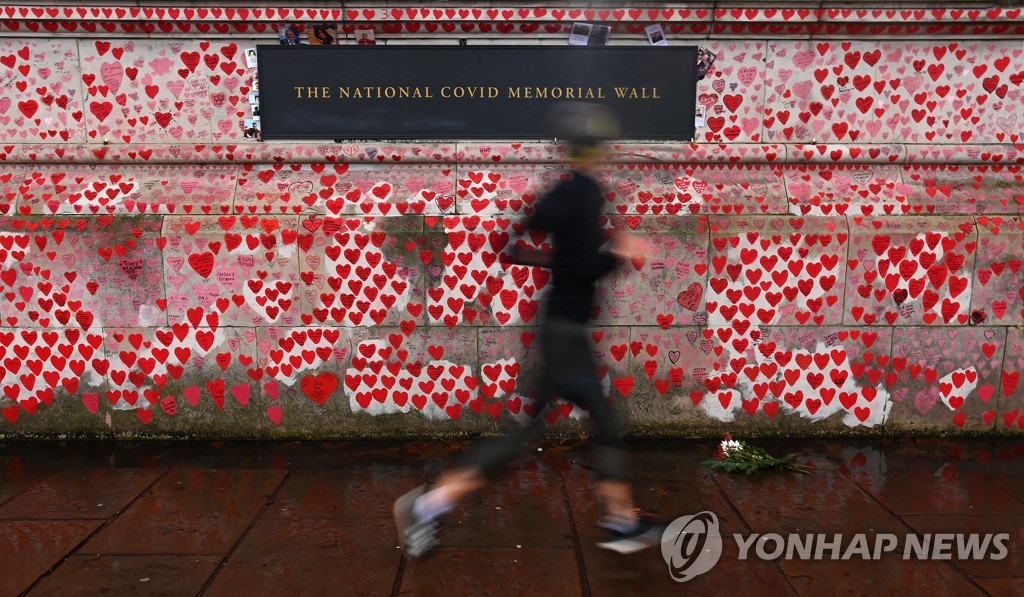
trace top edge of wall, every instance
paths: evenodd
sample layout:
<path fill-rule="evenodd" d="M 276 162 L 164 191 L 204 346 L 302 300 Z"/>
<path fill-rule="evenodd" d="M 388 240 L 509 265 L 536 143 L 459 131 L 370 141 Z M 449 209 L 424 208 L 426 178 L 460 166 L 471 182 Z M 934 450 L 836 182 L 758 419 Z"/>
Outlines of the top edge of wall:
<path fill-rule="evenodd" d="M 99 0 L 72 6 L 56 2 L 37 2 L 0 6 L 0 37 L 40 36 L 89 38 L 93 37 L 196 38 L 264 37 L 274 33 L 280 23 L 295 23 L 302 29 L 307 23 L 336 22 L 348 35 L 359 29 L 371 29 L 399 43 L 410 40 L 443 41 L 450 38 L 468 38 L 480 41 L 533 43 L 564 37 L 575 21 L 608 23 L 618 35 L 622 31 L 642 36 L 645 25 L 662 23 L 666 33 L 679 39 L 724 38 L 912 38 L 916 39 L 1019 38 L 1024 35 L 1024 0 L 950 3 L 912 0 L 897 3 L 789 1 L 782 6 L 765 2 L 701 2 L 679 3 L 648 2 L 638 5 L 627 2 L 537 2 L 526 5 L 492 2 L 405 1 L 332 4 L 320 2 L 282 2 L 254 7 L 242 2 L 106 2 Z"/>

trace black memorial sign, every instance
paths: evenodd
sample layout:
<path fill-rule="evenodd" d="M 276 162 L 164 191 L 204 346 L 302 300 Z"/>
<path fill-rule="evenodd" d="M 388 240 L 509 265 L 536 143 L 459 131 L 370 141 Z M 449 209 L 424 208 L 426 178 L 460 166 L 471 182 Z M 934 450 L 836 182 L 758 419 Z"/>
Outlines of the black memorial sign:
<path fill-rule="evenodd" d="M 693 138 L 696 97 L 696 47 L 682 47 L 466 46 L 259 46 L 258 51 L 262 135 L 266 139 L 543 139 L 552 137 L 544 122 L 551 107 L 569 99 L 609 105 L 619 116 L 622 139 L 689 139 Z"/>

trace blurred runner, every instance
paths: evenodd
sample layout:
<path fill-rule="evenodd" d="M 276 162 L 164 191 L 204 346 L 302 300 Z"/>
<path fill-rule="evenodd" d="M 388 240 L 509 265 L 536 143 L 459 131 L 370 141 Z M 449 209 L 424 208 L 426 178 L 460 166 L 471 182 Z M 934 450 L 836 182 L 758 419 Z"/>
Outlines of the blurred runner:
<path fill-rule="evenodd" d="M 597 545 L 622 553 L 632 553 L 660 543 L 663 528 L 635 508 L 626 469 L 622 419 L 607 398 L 600 383 L 587 324 L 593 314 L 595 283 L 620 264 L 647 253 L 650 244 L 642 237 L 622 232 L 614 234 L 608 251 L 600 250 L 605 241 L 599 219 L 605 196 L 593 172 L 604 156 L 602 143 L 616 136 L 617 124 L 611 112 L 601 106 L 589 104 L 567 104 L 554 111 L 552 124 L 558 138 L 568 143 L 573 165 L 571 177 L 559 183 L 545 196 L 527 222 L 528 229 L 548 231 L 554 242 L 554 253 L 517 246 L 514 258 L 517 263 L 551 268 L 552 278 L 539 339 L 543 361 L 535 413 L 530 425 L 514 436 L 489 441 L 464 454 L 457 467 L 441 475 L 429 491 L 422 485 L 398 499 L 393 508 L 400 541 L 408 555 L 419 558 L 437 545 L 436 535 L 443 516 L 451 512 L 467 495 L 483 488 L 507 471 L 508 465 L 544 434 L 541 414 L 557 395 L 589 411 L 598 431 L 594 452 L 597 474 L 598 525 L 606 533 Z"/>

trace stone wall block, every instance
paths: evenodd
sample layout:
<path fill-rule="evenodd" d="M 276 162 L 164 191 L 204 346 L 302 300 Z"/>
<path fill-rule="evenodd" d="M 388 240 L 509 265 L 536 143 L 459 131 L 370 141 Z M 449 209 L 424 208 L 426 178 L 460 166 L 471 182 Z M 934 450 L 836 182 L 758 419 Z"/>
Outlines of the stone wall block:
<path fill-rule="evenodd" d="M 201 318 L 216 317 L 221 325 L 250 327 L 275 323 L 294 324 L 300 322 L 298 216 L 223 215 L 219 216 L 169 216 L 164 220 L 163 235 L 166 244 L 163 250 L 168 321 L 173 324 L 187 320 L 196 309 L 201 313 Z"/>
<path fill-rule="evenodd" d="M 301 220 L 298 240 L 300 279 L 298 297 L 302 309 L 301 324 L 313 325 L 369 327 L 423 322 L 425 317 L 424 301 L 427 272 L 423 252 L 423 219 L 415 216 L 391 217 L 353 217 L 309 216 Z"/>
<path fill-rule="evenodd" d="M 851 218 L 849 259 L 847 265 L 846 303 L 844 321 L 849 324 L 886 325 L 966 325 L 970 319 L 971 283 L 977 245 L 977 233 L 973 221 L 967 217 Z"/>
<path fill-rule="evenodd" d="M 110 366 L 107 376 L 108 391 L 102 394 L 101 401 L 109 404 L 114 433 L 124 437 L 181 437 L 214 435 L 247 439 L 261 437 L 261 414 L 258 409 L 259 385 L 262 371 L 256 361 L 255 328 L 208 326 L 204 323 L 198 327 L 190 323 L 180 323 L 169 326 L 140 328 L 113 328 L 105 330 L 104 346 Z"/>
<path fill-rule="evenodd" d="M 1005 328 L 978 326 L 940 329 L 916 327 L 895 328 L 890 370 L 897 375 L 891 386 L 893 409 L 886 426 L 888 432 L 895 433 L 942 429 L 982 432 L 991 432 L 995 424 L 1004 348 L 1006 344 Z"/>

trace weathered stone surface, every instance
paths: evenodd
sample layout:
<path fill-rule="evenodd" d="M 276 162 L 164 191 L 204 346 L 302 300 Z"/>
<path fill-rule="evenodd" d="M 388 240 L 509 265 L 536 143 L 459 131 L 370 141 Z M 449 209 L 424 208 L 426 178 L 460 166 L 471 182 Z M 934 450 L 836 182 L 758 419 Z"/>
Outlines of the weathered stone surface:
<path fill-rule="evenodd" d="M 939 214 L 1014 214 L 1020 213 L 1024 195 L 1021 188 L 1024 180 L 1019 169 L 1015 167 L 942 165 L 904 166 L 902 176 L 908 199 L 914 213 Z"/>
<path fill-rule="evenodd" d="M 891 372 L 896 376 L 890 385 L 894 403 L 892 415 L 886 426 L 894 431 L 942 427 L 978 431 L 991 431 L 995 422 L 997 405 L 995 395 L 998 389 L 1005 342 L 1004 329 L 980 326 L 965 328 L 931 329 L 917 327 L 896 329 L 893 340 Z"/>
<path fill-rule="evenodd" d="M 971 308 L 972 321 L 983 322 L 994 325 L 1018 325 L 1024 321 L 1024 299 L 1019 294 L 1024 285 L 1024 273 L 1021 266 L 1024 255 L 1024 235 L 1019 218 L 1004 218 L 998 217 L 978 217 L 978 247 L 973 270 Z"/>
<path fill-rule="evenodd" d="M 0 302 L 0 314 L 6 326 L 54 328 L 68 326 L 87 331 L 110 325 L 156 325 L 166 320 L 156 303 L 163 295 L 163 273 L 157 241 L 160 229 L 160 219 L 155 217 L 100 217 L 53 218 L 49 217 L 5 218 L 0 221 L 0 230 L 10 231 L 0 243 L 0 265 L 5 271 L 4 286 L 7 300 Z"/>
<path fill-rule="evenodd" d="M 709 225 L 711 233 L 709 287 L 706 302 L 710 326 L 721 326 L 737 320 L 744 320 L 756 325 L 822 325 L 843 323 L 842 293 L 846 282 L 845 258 L 848 238 L 844 223 L 828 218 L 766 217 L 712 218 Z"/>
<path fill-rule="evenodd" d="M 167 291 L 167 315 L 170 324 L 185 322 L 189 316 L 189 310 L 198 308 L 208 315 L 215 314 L 224 325 L 259 325 L 279 322 L 288 325 L 299 321 L 300 307 L 299 299 L 298 218 L 294 216 L 231 216 L 166 217 L 164 221 L 164 236 L 167 240 L 163 253 Z"/>
<path fill-rule="evenodd" d="M 509 216 L 528 213 L 538 201 L 568 173 L 568 169 L 564 164 L 534 165 L 459 164 L 456 193 L 458 214 L 489 216 L 501 214 Z M 603 181 L 608 182 L 608 172 L 602 171 L 599 175 Z"/>
<path fill-rule="evenodd" d="M 0 50 L 0 435 L 309 437 L 312 433 L 445 435 L 505 431 L 526 415 L 532 364 L 522 336 L 539 325 L 551 273 L 510 261 L 516 243 L 551 248 L 552 239 L 523 230 L 534 203 L 573 166 L 560 140 L 262 142 L 245 133 L 258 83 L 244 51 L 266 36 L 265 19 L 164 7 L 112 17 L 109 8 L 86 8 L 63 15 L 17 6 L 0 26 L 12 36 Z M 649 234 L 654 252 L 619 269 L 600 285 L 597 328 L 631 349 L 601 374 L 611 395 L 625 399 L 635 432 L 718 433 L 728 424 L 760 433 L 1022 432 L 1016 326 L 1024 317 L 1021 229 L 1024 87 L 1020 15 L 1009 9 L 900 11 L 727 9 L 706 13 L 685 7 L 655 11 L 611 9 L 588 20 L 613 22 L 623 36 L 657 20 L 669 35 L 697 36 L 716 59 L 695 89 L 704 122 L 691 139 L 613 142 L 594 173 L 605 187 L 603 227 Z M 359 344 L 387 346 L 391 335 L 446 349 L 445 370 L 430 382 L 454 384 L 433 419 L 400 409 L 381 418 L 363 408 L 405 398 L 391 387 L 343 390 Z M 345 23 L 375 27 L 392 44 L 431 39 L 454 28 L 488 41 L 560 37 L 577 18 L 538 8 L 478 15 L 367 7 L 353 12 L 325 8 Z M 967 337 L 965 358 L 924 351 L 938 377 L 908 374 L 917 353 L 902 346 L 949 332 Z M 174 350 L 201 348 L 211 332 L 235 342 L 222 364 L 206 353 L 175 361 Z M 692 354 L 698 364 L 682 367 L 664 354 L 632 354 L 634 341 Z M 951 388 L 977 374 L 975 394 L 946 392 L 954 408 L 940 417 L 945 374 Z M 576 432 L 577 412 L 562 403 L 550 421 Z M 163 360 L 180 369 L 151 375 Z M 818 367 L 813 358 L 842 358 L 847 360 Z M 96 40 L 97 26 L 117 35 Z M 421 368 L 438 359 L 420 355 Z"/>
<path fill-rule="evenodd" d="M 279 346 L 283 341 L 292 346 L 283 356 L 283 364 L 264 388 L 264 400 L 270 417 L 285 420 L 267 430 L 272 434 L 294 434 L 339 433 L 364 436 L 390 436 L 417 432 L 427 420 L 439 429 L 447 427 L 449 432 L 473 430 L 483 419 L 471 412 L 470 398 L 474 398 L 478 385 L 476 374 L 477 346 L 476 334 L 469 330 L 374 328 L 370 330 L 341 330 L 328 328 L 318 340 L 298 330 L 276 341 Z M 269 336 L 270 351 L 279 351 Z M 301 344 L 293 339 L 304 335 L 307 341 Z M 342 337 L 336 340 L 331 334 L 339 331 Z M 292 361 L 299 365 L 285 368 Z M 413 415 L 422 412 L 423 418 Z"/>
<path fill-rule="evenodd" d="M 1004 356 L 997 385 L 999 395 L 998 412 L 995 422 L 996 431 L 1002 433 L 1010 433 L 1024 431 L 1024 389 L 1020 384 L 1022 372 L 1024 372 L 1024 334 L 1018 329 L 1008 329 L 1003 352 Z"/>
<path fill-rule="evenodd" d="M 264 428 L 267 434 L 275 435 L 283 424 L 287 413 L 287 428 L 294 427 L 298 433 L 313 432 L 338 425 L 350 411 L 340 399 L 344 371 L 352 357 L 352 329 L 315 327 L 280 328 L 271 327 L 257 329 L 256 347 L 263 374 L 260 380 L 260 399 L 256 409 L 265 413 Z"/>
<path fill-rule="evenodd" d="M 531 234 L 524 237 L 524 225 L 520 219 L 513 220 L 507 217 L 482 218 L 478 216 L 453 216 L 426 220 L 421 260 L 426 264 L 426 315 L 428 325 L 450 328 L 465 325 L 490 325 L 515 326 L 536 324 L 542 296 L 550 281 L 550 271 L 543 268 L 514 264 L 512 259 L 513 247 L 520 241 L 537 246 L 550 246 L 550 240 L 543 234 L 535 240 Z"/>
<path fill-rule="evenodd" d="M 257 410 L 258 382 L 263 370 L 257 362 L 256 333 L 253 328 L 207 327 L 191 329 L 186 326 L 158 328 L 116 328 L 107 330 L 105 349 L 110 366 L 107 376 L 107 389 L 99 399 L 109 406 L 109 416 L 116 433 L 134 436 L 184 436 L 217 433 L 231 437 L 254 438 L 261 434 L 261 413 Z"/>
<path fill-rule="evenodd" d="M 787 213 L 786 191 L 780 168 L 752 167 L 748 165 L 664 164 L 619 164 L 611 171 L 615 194 L 613 213 L 647 215 L 726 214 L 772 214 Z"/>
<path fill-rule="evenodd" d="M 689 325 L 703 319 L 706 293 L 708 256 L 706 231 L 696 217 L 661 217 L 614 216 L 609 218 L 609 226 L 612 230 L 637 234 L 647 238 L 651 244 L 651 253 L 645 258 L 622 264 L 599 283 L 596 298 L 599 305 L 599 311 L 596 321 L 598 325 L 645 325 L 656 324 L 666 328 L 676 325 Z"/>
<path fill-rule="evenodd" d="M 959 216 L 950 218 L 924 217 L 886 218 L 851 218 L 849 257 L 845 290 L 845 310 L 843 321 L 849 325 L 915 325 L 923 323 L 934 325 L 965 325 L 970 317 L 971 290 L 970 279 L 977 243 L 977 233 L 971 218 Z"/>
<path fill-rule="evenodd" d="M 70 167 L 56 171 L 40 166 L 28 169 L 21 174 L 23 181 L 18 189 L 20 195 L 18 214 L 104 215 L 161 214 L 173 213 L 225 214 L 230 212 L 235 193 L 236 166 L 171 166 L 127 165 L 114 167 L 102 164 L 85 167 Z"/>
<path fill-rule="evenodd" d="M 198 143 L 227 142 L 243 138 L 243 112 L 239 113 L 238 100 L 244 105 L 256 73 L 245 66 L 246 59 L 236 43 L 211 44 L 197 39 L 178 40 L 171 44 L 165 40 L 137 39 L 117 44 L 116 48 L 84 39 L 77 42 L 76 74 L 88 85 L 93 100 L 86 111 L 90 142 L 127 143 L 140 140 L 172 144 L 182 142 Z M 149 66 L 151 73 L 139 73 L 136 61 Z M 108 91 L 99 95 L 99 85 Z"/>
<path fill-rule="evenodd" d="M 74 39 L 56 39 L 50 36 L 36 36 L 30 41 L 14 39 L 5 41 L 0 47 L 6 59 L 0 65 L 0 76 L 4 82 L 0 90 L 0 96 L 10 101 L 3 104 L 18 110 L 5 117 L 3 135 L 5 142 L 75 143 L 85 141 L 87 136 L 84 124 L 85 99 L 80 92 L 79 80 L 82 73 L 82 64 L 78 41 Z M 29 98 L 25 91 L 45 87 L 44 92 Z"/>
<path fill-rule="evenodd" d="M 834 166 L 814 165 L 810 166 L 787 166 L 782 168 L 791 210 L 801 215 L 832 216 L 857 215 L 861 216 L 906 214 L 909 207 L 907 196 L 908 191 L 901 178 L 899 168 L 895 166 L 874 165 Z"/>
<path fill-rule="evenodd" d="M 455 165 L 360 165 L 338 164 L 328 165 L 316 164 L 291 165 L 277 164 L 264 166 L 248 164 L 243 166 L 235 199 L 236 210 L 240 213 L 304 213 L 334 216 L 347 215 L 435 215 L 455 212 Z"/>
<path fill-rule="evenodd" d="M 353 218 L 311 217 L 302 220 L 300 232 L 300 297 L 303 324 L 365 327 L 425 321 L 423 313 L 425 268 L 419 252 L 423 242 L 423 218 L 409 216 Z"/>
<path fill-rule="evenodd" d="M 479 331 L 480 369 L 480 392 L 485 401 L 484 410 L 493 416 L 509 416 L 523 424 L 532 416 L 542 416 L 548 425 L 573 423 L 563 431 L 575 430 L 580 425 L 586 425 L 589 413 L 560 397 L 542 413 L 537 413 L 534 400 L 539 389 L 541 368 L 543 361 L 537 329 L 513 330 L 484 328 Z M 636 380 L 628 371 L 629 329 L 618 327 L 594 327 L 590 334 L 599 380 L 606 395 L 621 409 L 627 405 Z M 557 361 L 548 366 L 558 367 Z M 504 411 L 497 407 L 504 404 Z"/>
<path fill-rule="evenodd" d="M 761 110 L 766 107 L 767 101 L 750 101 L 754 97 L 767 98 L 765 92 L 776 84 L 767 79 L 769 70 L 778 66 L 767 66 L 766 61 L 770 57 L 768 44 L 763 41 L 747 41 L 729 42 L 711 39 L 704 47 L 716 55 L 715 61 L 707 77 L 697 83 L 697 102 L 706 108 L 707 128 L 697 130 L 696 140 L 700 142 L 731 143 L 763 143 L 788 141 L 791 137 L 772 135 L 772 126 L 767 126 Z"/>
<path fill-rule="evenodd" d="M 790 433 L 876 431 L 881 428 L 893 404 L 883 382 L 892 336 L 888 331 L 870 332 L 828 326 L 803 328 L 785 327 L 762 327 L 754 338 L 723 342 L 720 336 L 695 329 L 663 331 L 648 328 L 637 333 L 639 351 L 632 352 L 631 370 L 639 381 L 637 399 L 630 403 L 632 424 L 651 433 L 670 433 L 676 428 L 770 433 L 772 429 L 785 429 Z"/>

